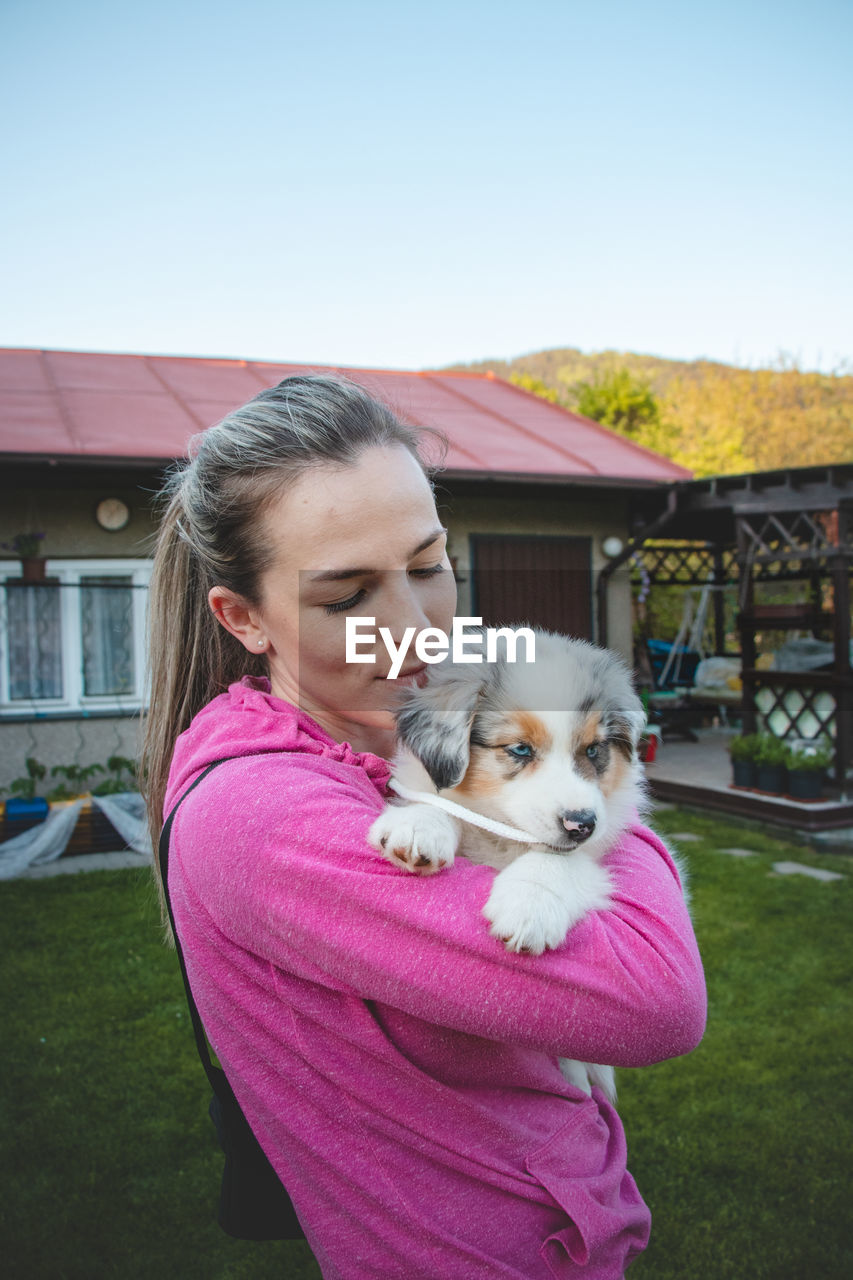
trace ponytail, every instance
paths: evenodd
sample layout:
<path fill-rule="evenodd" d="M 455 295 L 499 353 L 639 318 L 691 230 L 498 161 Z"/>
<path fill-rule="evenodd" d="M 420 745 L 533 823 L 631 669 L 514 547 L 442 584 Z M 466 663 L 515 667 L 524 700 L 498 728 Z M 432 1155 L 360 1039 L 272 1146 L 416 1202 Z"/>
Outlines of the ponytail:
<path fill-rule="evenodd" d="M 142 768 L 150 834 L 154 851 L 155 876 L 161 893 L 158 843 L 170 764 L 176 740 L 206 703 L 247 674 L 265 675 L 265 660 L 249 653 L 216 621 L 206 598 L 212 584 L 185 534 L 186 513 L 177 487 L 164 514 L 156 542 L 148 603 L 148 644 L 150 683 L 142 757 Z"/>

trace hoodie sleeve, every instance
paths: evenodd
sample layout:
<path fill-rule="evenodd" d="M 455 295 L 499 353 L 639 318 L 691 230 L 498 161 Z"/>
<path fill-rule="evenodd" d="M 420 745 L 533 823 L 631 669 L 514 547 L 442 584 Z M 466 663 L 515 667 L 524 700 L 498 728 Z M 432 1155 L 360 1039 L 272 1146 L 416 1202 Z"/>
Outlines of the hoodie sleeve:
<path fill-rule="evenodd" d="M 561 947 L 537 957 L 511 953 L 489 934 L 483 911 L 496 871 L 459 858 L 452 869 L 422 879 L 395 868 L 366 843 L 366 833 L 384 802 L 362 771 L 309 756 L 289 755 L 227 762 L 188 797 L 174 823 L 171 851 L 192 902 L 228 940 L 298 977 L 391 1006 L 420 1019 L 466 1033 L 578 1059 L 621 1066 L 641 1066 L 690 1052 L 703 1037 L 706 1009 L 703 970 L 675 867 L 660 839 L 638 824 L 627 833 L 606 860 L 615 886 L 612 910 L 592 913 L 574 927 Z"/>

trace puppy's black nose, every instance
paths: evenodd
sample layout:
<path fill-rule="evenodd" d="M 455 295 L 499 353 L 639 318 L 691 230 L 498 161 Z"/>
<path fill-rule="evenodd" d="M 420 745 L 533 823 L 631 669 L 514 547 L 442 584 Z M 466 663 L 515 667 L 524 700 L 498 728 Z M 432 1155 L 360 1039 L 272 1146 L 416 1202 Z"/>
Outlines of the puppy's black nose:
<path fill-rule="evenodd" d="M 560 814 L 561 823 L 565 830 L 579 842 L 586 840 L 592 835 L 596 825 L 596 816 L 593 810 L 589 809 L 580 810 L 564 811 Z"/>

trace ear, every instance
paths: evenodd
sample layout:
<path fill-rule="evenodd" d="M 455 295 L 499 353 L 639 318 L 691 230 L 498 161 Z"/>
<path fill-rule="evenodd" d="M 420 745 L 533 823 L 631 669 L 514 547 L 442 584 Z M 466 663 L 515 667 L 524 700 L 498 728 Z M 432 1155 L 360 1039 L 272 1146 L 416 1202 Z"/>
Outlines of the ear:
<path fill-rule="evenodd" d="M 227 588 L 215 585 L 208 593 L 208 602 L 212 612 L 220 624 L 242 644 L 250 653 L 257 654 L 264 652 L 267 642 L 266 637 L 255 612 L 247 606 L 243 598 Z"/>
<path fill-rule="evenodd" d="M 621 699 L 609 707 L 608 724 L 608 737 L 615 747 L 630 761 L 634 756 L 646 724 L 646 715 L 640 699 L 632 689 L 626 689 Z"/>
<path fill-rule="evenodd" d="M 607 735 L 613 746 L 623 754 L 629 762 L 633 759 L 646 724 L 646 714 L 641 701 L 634 689 L 631 673 L 627 665 L 621 657 L 609 650 L 602 650 L 602 663 L 598 672 L 599 682 L 607 692 L 605 707 L 605 722 Z"/>
<path fill-rule="evenodd" d="M 423 764 L 439 791 L 458 785 L 468 768 L 470 731 L 479 700 L 484 690 L 496 677 L 496 669 L 493 663 L 433 666 L 429 683 L 422 689 L 415 688 L 407 691 L 405 702 L 397 714 L 397 730 L 399 738 Z"/>

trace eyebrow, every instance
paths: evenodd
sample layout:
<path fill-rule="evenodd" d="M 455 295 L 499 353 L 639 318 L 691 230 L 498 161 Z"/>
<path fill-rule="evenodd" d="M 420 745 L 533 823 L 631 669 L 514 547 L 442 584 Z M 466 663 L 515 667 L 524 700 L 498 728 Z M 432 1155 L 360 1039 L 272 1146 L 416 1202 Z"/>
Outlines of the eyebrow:
<path fill-rule="evenodd" d="M 318 583 L 344 580 L 377 572 L 374 568 L 354 567 L 337 570 L 326 570 L 311 575 L 308 580 L 312 583 Z M 447 529 L 441 526 L 429 535 L 410 552 L 408 559 L 413 558 L 432 544 L 443 534 L 447 534 Z"/>

